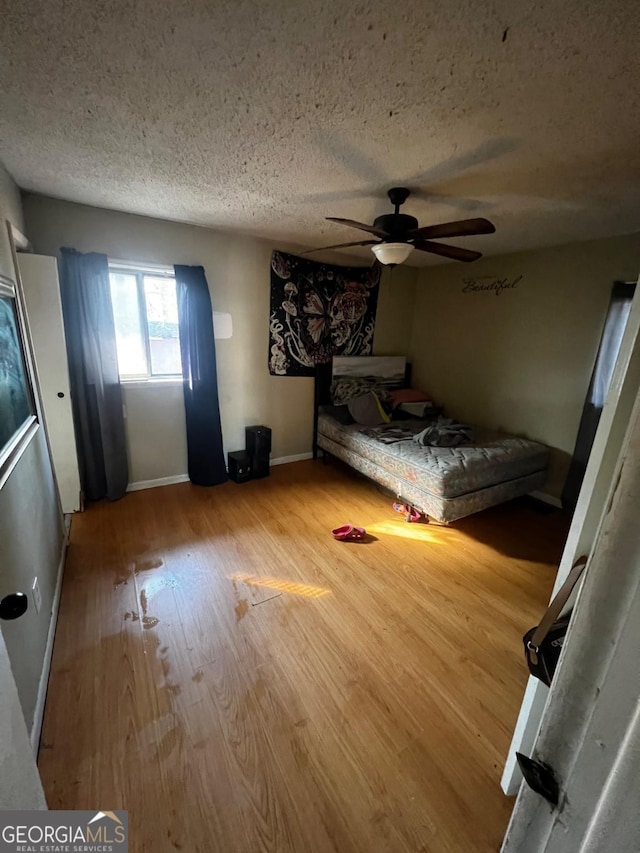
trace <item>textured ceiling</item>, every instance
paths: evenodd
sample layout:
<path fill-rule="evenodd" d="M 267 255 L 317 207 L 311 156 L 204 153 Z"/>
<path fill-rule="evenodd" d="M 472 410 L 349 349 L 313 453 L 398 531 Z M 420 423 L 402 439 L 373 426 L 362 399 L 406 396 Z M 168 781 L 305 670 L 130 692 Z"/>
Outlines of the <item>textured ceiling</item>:
<path fill-rule="evenodd" d="M 497 235 L 451 241 L 489 254 L 640 230 L 640 3 L 636 0 L 397 0 L 300 2 L 244 0 L 19 0 L 3 0 L 1 33 L 0 158 L 22 188 L 78 202 L 243 232 L 312 247 L 364 238 L 363 234 L 323 221 L 328 214 L 368 221 L 390 209 L 384 194 L 389 185 L 405 184 L 419 191 L 404 207 L 424 224 L 482 215 L 496 222 Z"/>

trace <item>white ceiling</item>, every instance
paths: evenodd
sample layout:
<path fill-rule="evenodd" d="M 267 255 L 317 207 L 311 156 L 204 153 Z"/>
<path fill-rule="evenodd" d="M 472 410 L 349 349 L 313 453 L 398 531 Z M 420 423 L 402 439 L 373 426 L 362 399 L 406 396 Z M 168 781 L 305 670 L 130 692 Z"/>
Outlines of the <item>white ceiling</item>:
<path fill-rule="evenodd" d="M 358 0 L 269 0 L 22 0 L 6 1 L 1 16 L 0 158 L 22 188 L 78 202 L 243 232 L 312 247 L 366 238 L 364 234 L 323 221 L 329 214 L 367 222 L 390 209 L 384 193 L 389 186 L 405 184 L 420 191 L 403 209 L 425 224 L 482 215 L 496 222 L 496 235 L 450 241 L 490 254 L 640 230 L 640 3 L 636 0 Z M 411 262 L 431 258 L 415 252 Z"/>

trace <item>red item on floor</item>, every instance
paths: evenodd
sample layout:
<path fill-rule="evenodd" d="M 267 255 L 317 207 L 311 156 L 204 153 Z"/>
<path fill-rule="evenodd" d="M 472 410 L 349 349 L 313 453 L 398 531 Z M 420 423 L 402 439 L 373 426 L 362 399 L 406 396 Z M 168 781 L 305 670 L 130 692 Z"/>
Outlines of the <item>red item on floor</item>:
<path fill-rule="evenodd" d="M 352 525 L 346 524 L 331 531 L 334 538 L 340 541 L 361 541 L 366 534 L 366 530 L 361 527 L 356 527 Z"/>
<path fill-rule="evenodd" d="M 420 511 L 410 505 L 394 502 L 393 507 L 394 510 L 405 515 L 406 521 L 410 523 L 419 521 L 422 515 Z"/>

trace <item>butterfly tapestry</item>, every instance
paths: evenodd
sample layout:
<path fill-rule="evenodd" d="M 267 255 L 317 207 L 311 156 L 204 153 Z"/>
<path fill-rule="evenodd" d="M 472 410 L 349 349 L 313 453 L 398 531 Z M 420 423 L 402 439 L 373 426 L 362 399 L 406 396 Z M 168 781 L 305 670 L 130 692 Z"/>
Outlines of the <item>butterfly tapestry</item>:
<path fill-rule="evenodd" d="M 314 376 L 315 365 L 330 362 L 334 355 L 364 356 L 372 353 L 374 329 L 381 269 L 365 267 L 345 267 L 317 262 L 274 250 L 271 262 L 271 296 L 269 354 L 269 370 L 272 375 L 293 376 Z"/>

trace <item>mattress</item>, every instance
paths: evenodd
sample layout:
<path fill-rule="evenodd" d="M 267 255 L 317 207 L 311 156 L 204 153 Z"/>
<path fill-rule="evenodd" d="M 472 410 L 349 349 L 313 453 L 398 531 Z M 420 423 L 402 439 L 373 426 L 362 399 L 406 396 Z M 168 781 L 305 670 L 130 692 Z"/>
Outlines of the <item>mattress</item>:
<path fill-rule="evenodd" d="M 456 447 L 439 447 L 423 446 L 412 440 L 411 435 L 419 432 L 430 422 L 416 420 L 397 422 L 388 425 L 387 429 L 401 428 L 407 431 L 407 439 L 385 445 L 377 436 L 384 433 L 385 427 L 374 429 L 354 424 L 345 426 L 327 414 L 321 414 L 318 421 L 318 443 L 322 448 L 324 435 L 330 444 L 344 449 L 347 454 L 358 456 L 386 472 L 387 478 L 396 478 L 406 484 L 411 484 L 437 498 L 448 500 L 546 471 L 549 459 L 548 448 L 539 443 L 515 436 L 474 428 L 475 443 Z"/>

